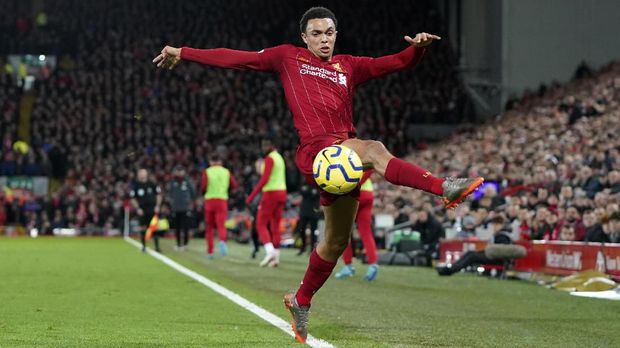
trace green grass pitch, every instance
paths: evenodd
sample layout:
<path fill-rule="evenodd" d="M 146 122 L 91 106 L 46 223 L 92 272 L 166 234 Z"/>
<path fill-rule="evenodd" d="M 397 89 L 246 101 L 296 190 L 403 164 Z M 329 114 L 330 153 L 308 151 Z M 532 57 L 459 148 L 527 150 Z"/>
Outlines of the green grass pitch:
<path fill-rule="evenodd" d="M 0 347 L 283 347 L 296 346 L 292 338 L 256 316 L 119 239 L 79 238 L 74 239 L 48 238 L 0 238 Z M 579 298 L 524 282 L 504 281 L 462 274 L 440 279 L 432 269 L 404 267 L 381 267 L 377 282 L 369 283 L 362 281 L 366 266 L 356 264 L 358 274 L 354 278 L 342 281 L 331 278 L 314 299 L 310 324 L 310 333 L 339 347 L 494 347 L 498 346 L 620 347 L 619 320 L 620 302 Z M 288 289 L 295 289 L 306 267 L 307 257 L 297 257 L 292 250 L 283 250 L 281 267 L 276 269 L 258 268 L 258 260 L 249 259 L 249 246 L 230 243 L 230 256 L 207 260 L 204 254 L 204 241 L 191 240 L 189 252 L 173 252 L 171 240 L 163 243 L 163 253 L 185 266 L 204 275 L 288 321 L 289 317 L 282 306 L 282 295 Z"/>

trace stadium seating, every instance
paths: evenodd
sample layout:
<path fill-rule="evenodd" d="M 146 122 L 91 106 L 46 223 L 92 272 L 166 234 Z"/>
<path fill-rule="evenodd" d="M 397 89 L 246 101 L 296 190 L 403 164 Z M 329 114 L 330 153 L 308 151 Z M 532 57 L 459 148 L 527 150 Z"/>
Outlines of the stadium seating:
<path fill-rule="evenodd" d="M 22 16 L 28 25 L 18 28 L 12 18 L 2 18 L 2 25 L 13 35 L 0 48 L 3 53 L 23 53 L 38 52 L 56 55 L 60 62 L 50 78 L 37 81 L 35 88 L 37 97 L 32 116 L 32 147 L 46 151 L 35 151 L 37 164 L 49 159 L 52 175 L 66 180 L 59 196 L 64 197 L 76 187 L 86 189 L 85 195 L 98 197 L 95 204 L 115 205 L 120 190 L 132 179 L 134 169 L 142 165 L 152 169 L 159 182 L 165 181 L 173 165 L 180 163 L 189 166 L 194 177 L 205 166 L 210 152 L 221 151 L 227 156 L 227 164 L 241 180 L 246 191 L 255 177 L 249 166 L 260 154 L 256 142 L 264 136 L 275 138 L 289 165 L 289 176 L 294 185 L 298 175 L 294 167 L 293 155 L 297 141 L 291 119 L 275 76 L 252 72 L 234 72 L 184 64 L 173 72 L 159 71 L 150 64 L 152 57 L 166 44 L 257 50 L 286 42 L 300 44 L 297 22 L 300 15 L 297 5 L 286 1 L 246 1 L 241 5 L 228 1 L 186 1 L 179 5 L 160 0 L 127 2 L 118 0 L 88 4 L 73 0 L 62 0 L 44 4 L 48 21 L 45 26 L 35 25 L 32 18 Z M 414 73 L 399 73 L 377 82 L 372 82 L 359 89 L 355 112 L 361 136 L 381 138 L 397 153 L 405 154 L 412 146 L 406 124 L 434 121 L 457 122 L 466 99 L 454 70 L 455 60 L 446 43 L 437 45 Z M 354 11 L 342 2 L 334 1 L 328 5 L 338 14 L 341 28 L 337 51 L 353 54 L 378 55 L 392 53 L 407 46 L 401 35 L 423 30 L 443 35 L 441 21 L 431 1 L 419 2 L 414 13 L 400 10 L 405 1 L 399 0 L 377 9 L 371 1 L 357 2 Z M 392 39 L 386 40 L 374 35 L 358 35 L 362 31 L 378 29 Z M 262 12 L 273 13 L 269 21 L 248 14 Z M 372 18 L 377 28 L 365 28 Z M 240 205 L 241 197 L 233 197 L 233 205 Z M 99 16 L 104 10 L 111 15 Z M 315 4 L 307 0 L 308 7 Z"/>
<path fill-rule="evenodd" d="M 59 178 L 63 184 L 54 196 L 31 203 L 39 208 L 35 223 L 58 216 L 59 225 L 118 225 L 125 195 L 136 168 L 146 165 L 160 183 L 167 180 L 174 164 L 185 163 L 194 179 L 205 165 L 210 152 L 221 152 L 247 192 L 257 179 L 251 165 L 259 155 L 257 143 L 262 136 L 276 138 L 287 162 L 289 177 L 294 191 L 297 176 L 293 159 L 297 139 L 276 77 L 269 74 L 212 69 L 185 63 L 173 72 L 155 70 L 149 60 L 166 44 L 255 50 L 285 42 L 299 43 L 296 21 L 299 16 L 292 2 L 250 0 L 239 4 L 228 1 L 183 1 L 181 5 L 159 0 L 88 2 L 61 0 L 44 4 L 49 21 L 41 26 L 22 13 L 18 21 L 0 14 L 0 53 L 39 52 L 58 56 L 59 65 L 49 78 L 37 81 L 34 89 L 37 97 L 32 114 L 30 162 L 38 165 L 37 172 Z M 467 99 L 455 70 L 456 60 L 446 43 L 436 44 L 415 72 L 402 72 L 359 88 L 354 111 L 360 136 L 383 140 L 389 149 L 441 176 L 482 175 L 499 186 L 501 199 L 482 199 L 464 204 L 454 214 L 445 211 L 437 199 L 378 181 L 376 211 L 407 219 L 411 210 L 428 209 L 450 230 L 460 229 L 458 221 L 469 215 L 474 219 L 477 235 L 484 235 L 486 221 L 495 214 L 506 214 L 517 237 L 557 239 L 569 207 L 577 207 L 577 221 L 588 208 L 596 219 L 584 229 L 601 228 L 615 242 L 620 236 L 606 221 L 618 208 L 620 153 L 618 139 L 618 62 L 566 84 L 554 84 L 510 102 L 510 110 L 482 126 L 463 126 L 450 138 L 433 145 L 415 144 L 407 130 L 411 123 L 440 122 L 462 122 L 467 115 Z M 413 13 L 400 10 L 405 0 L 397 0 L 377 8 L 372 1 L 359 1 L 353 10 L 340 0 L 327 3 L 339 17 L 338 52 L 379 56 L 404 48 L 403 34 L 423 30 L 444 35 L 442 23 L 432 1 L 420 1 Z M 3 146 L 14 141 L 19 93 L 3 77 L 2 89 L 15 97 L 5 98 L 2 124 Z M 273 14 L 268 22 L 251 15 L 260 9 Z M 232 197 L 232 206 L 241 207 L 242 194 Z M 20 156 L 5 148 L 2 156 Z M 383 35 L 358 35 L 378 31 Z M 109 15 L 99 16 L 105 9 Z"/>
<path fill-rule="evenodd" d="M 592 241 L 620 242 L 620 228 L 609 220 L 619 212 L 620 141 L 617 136 L 620 132 L 620 108 L 618 103 L 620 62 L 613 62 L 589 76 L 563 84 L 554 84 L 539 95 L 527 93 L 519 100 L 514 101 L 513 108 L 487 123 L 474 128 L 463 128 L 448 139 L 413 152 L 408 158 L 439 176 L 485 176 L 487 181 L 496 183 L 500 190 L 498 198 L 489 197 L 464 203 L 454 212 L 446 212 L 437 199 L 417 191 L 392 186 L 385 182 L 380 182 L 376 212 L 407 216 L 411 211 L 425 209 L 436 215 L 452 236 L 462 228 L 464 217 L 473 222 L 477 237 L 485 234 L 487 222 L 497 213 L 509 219 L 513 237 L 527 239 L 561 239 L 560 229 L 563 224 L 575 225 L 577 240 L 587 240 L 588 236 L 597 236 Z"/>

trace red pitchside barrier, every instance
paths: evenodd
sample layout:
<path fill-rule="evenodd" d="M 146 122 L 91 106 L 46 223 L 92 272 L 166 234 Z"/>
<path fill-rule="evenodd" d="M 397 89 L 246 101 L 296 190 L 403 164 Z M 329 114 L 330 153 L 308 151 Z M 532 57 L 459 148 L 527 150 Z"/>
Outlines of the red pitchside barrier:
<path fill-rule="evenodd" d="M 547 273 L 548 274 L 567 275 L 577 272 L 589 270 L 596 270 L 607 274 L 616 280 L 620 280 L 620 244 L 611 244 L 555 241 L 522 241 L 516 243 L 525 247 L 528 253 L 526 257 L 515 261 L 514 269 L 518 271 Z M 452 263 L 459 259 L 464 252 L 471 250 L 483 250 L 488 243 L 484 241 L 450 240 L 443 240 L 440 247 L 440 261 Z"/>

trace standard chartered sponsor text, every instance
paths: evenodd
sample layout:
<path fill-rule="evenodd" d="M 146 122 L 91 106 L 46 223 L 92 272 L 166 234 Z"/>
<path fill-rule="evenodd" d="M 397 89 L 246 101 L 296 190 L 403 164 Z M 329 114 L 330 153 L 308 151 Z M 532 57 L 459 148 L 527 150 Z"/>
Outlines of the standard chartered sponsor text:
<path fill-rule="evenodd" d="M 327 70 L 323 68 L 310 65 L 306 64 L 302 64 L 302 68 L 300 70 L 300 75 L 306 75 L 306 74 L 318 77 L 325 79 L 328 79 L 336 83 L 338 82 L 337 73 L 334 71 Z"/>

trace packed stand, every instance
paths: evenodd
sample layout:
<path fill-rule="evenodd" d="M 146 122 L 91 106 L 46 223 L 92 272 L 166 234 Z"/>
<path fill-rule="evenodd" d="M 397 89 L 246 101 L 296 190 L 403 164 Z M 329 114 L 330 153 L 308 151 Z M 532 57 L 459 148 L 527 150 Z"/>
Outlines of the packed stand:
<path fill-rule="evenodd" d="M 289 42 L 301 45 L 297 21 L 305 9 L 316 4 L 307 0 L 304 4 L 282 1 L 246 1 L 241 4 L 228 1 L 170 3 L 162 1 L 134 1 L 88 2 L 64 0 L 46 4 L 44 27 L 32 18 L 28 27 L 19 34 L 25 44 L 9 45 L 12 50 L 27 50 L 41 37 L 42 49 L 58 55 L 58 66 L 49 78 L 37 81 L 35 88 L 37 97 L 32 116 L 32 148 L 37 163 L 47 163 L 52 177 L 65 180 L 57 194 L 63 205 L 61 216 L 67 223 L 80 226 L 89 223 L 101 226 L 107 221 L 119 221 L 119 205 L 137 168 L 144 166 L 152 171 L 156 181 L 162 183 L 168 180 L 175 164 L 185 165 L 196 182 L 212 151 L 220 152 L 233 173 L 240 178 L 246 193 L 257 179 L 252 162 L 261 156 L 257 144 L 262 136 L 276 140 L 287 162 L 289 191 L 297 190 L 301 181 L 294 165 L 294 153 L 297 142 L 290 115 L 276 76 L 270 74 L 213 69 L 193 64 L 183 64 L 173 71 L 156 70 L 149 60 L 166 44 L 187 45 L 197 47 L 225 47 L 254 50 Z M 410 152 L 412 144 L 407 127 L 410 123 L 458 121 L 467 100 L 454 70 L 455 60 L 446 42 L 438 42 L 415 72 L 402 72 L 360 87 L 355 105 L 360 136 L 382 139 L 397 155 Z M 334 2 L 326 4 L 339 16 L 338 52 L 372 56 L 397 52 L 407 46 L 402 35 L 425 31 L 443 35 L 443 26 L 431 1 L 420 2 L 413 8 L 405 1 L 396 1 L 377 9 L 374 2 Z M 243 191 L 231 198 L 233 207 L 243 207 Z M 86 205 L 84 217 L 78 224 L 77 210 Z M 266 21 L 256 13 L 268 13 L 270 21 Z M 373 35 L 359 35 L 360 31 L 378 33 Z M 57 209 L 47 214 L 55 217 Z"/>
<path fill-rule="evenodd" d="M 620 111 L 620 62 L 614 62 L 594 73 L 562 85 L 555 84 L 541 89 L 539 93 L 525 93 L 522 99 L 513 101 L 509 110 L 488 123 L 475 128 L 463 129 L 445 141 L 417 150 L 409 156 L 410 160 L 440 176 L 485 176 L 487 185 L 482 189 L 483 197 L 463 203 L 457 210 L 445 210 L 438 199 L 417 191 L 393 186 L 384 181 L 378 184 L 376 212 L 392 214 L 397 222 L 412 225 L 433 237 L 437 236 L 437 225 L 443 227 L 438 234 L 449 238 L 476 239 L 489 239 L 490 233 L 489 222 L 496 216 L 501 216 L 508 222 L 505 227 L 514 240 L 553 240 L 603 242 L 620 242 Z"/>
<path fill-rule="evenodd" d="M 10 74 L 0 71 L 0 134 L 2 138 L 2 146 L 0 162 L 0 176 L 21 174 L 24 169 L 24 163 L 26 159 L 23 154 L 14 147 L 15 142 L 19 140 L 17 136 L 18 132 L 18 119 L 20 90 L 16 86 L 14 79 Z M 0 60 L 0 65 L 3 65 Z"/>

